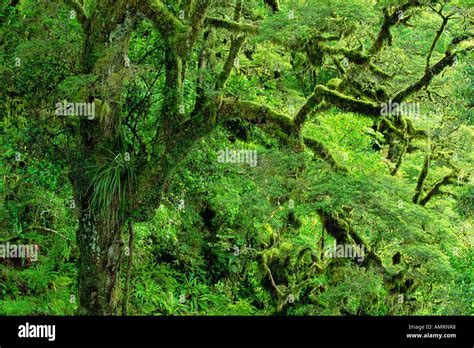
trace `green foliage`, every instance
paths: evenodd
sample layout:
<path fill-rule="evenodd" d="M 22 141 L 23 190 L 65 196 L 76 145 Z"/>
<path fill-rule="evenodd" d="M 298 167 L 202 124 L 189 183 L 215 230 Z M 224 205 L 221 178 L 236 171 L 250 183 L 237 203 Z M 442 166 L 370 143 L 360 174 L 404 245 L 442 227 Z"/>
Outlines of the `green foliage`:
<path fill-rule="evenodd" d="M 23 1 L 15 8 L 4 1 L 0 6 L 0 171 L 0 243 L 39 245 L 39 260 L 0 258 L 0 315 L 73 315 L 78 311 L 76 279 L 81 256 L 76 243 L 80 218 L 87 214 L 111 226 L 119 244 L 127 245 L 126 221 L 132 223 L 135 233 L 129 283 L 129 315 L 472 315 L 473 250 L 472 237 L 473 196 L 472 51 L 472 30 L 467 27 L 472 10 L 469 1 L 423 1 L 392 23 L 389 33 L 379 31 L 387 17 L 409 1 L 323 0 L 281 0 L 279 12 L 273 12 L 259 0 L 246 1 L 239 19 L 232 1 L 214 1 L 207 14 L 237 29 L 213 28 L 203 20 L 194 44 L 179 40 L 174 26 L 184 28 L 199 16 L 181 18 L 181 1 L 156 1 L 154 8 L 160 16 L 137 16 L 131 32 L 121 36 L 129 19 L 116 24 L 108 12 L 90 22 L 97 29 L 89 36 L 64 3 Z M 425 76 L 432 65 L 462 50 L 454 62 L 403 101 L 421 105 L 419 114 L 392 118 L 348 112 L 347 104 L 381 105 Z M 97 120 L 54 115 L 54 104 L 62 101 L 95 102 L 100 110 Z M 217 79 L 229 63 L 228 56 L 241 24 L 256 27 L 234 59 L 225 87 L 216 91 Z M 268 120 L 271 108 L 290 124 L 311 97 L 312 107 L 299 135 Z M 341 239 L 346 244 L 364 246 L 365 259 L 329 256 L 327 250 Z M 227 151 L 256 151 L 256 163 L 218 160 Z M 83 2 L 88 16 L 93 16 L 101 2 L 93 0 Z M 230 101 L 249 107 L 226 115 L 224 106 Z M 442 21 L 442 15 L 453 14 L 437 42 L 433 41 Z M 305 136 L 318 142 L 320 151 L 303 146 Z M 117 282 L 122 291 L 128 275 L 122 271 Z M 125 248 L 113 261 L 127 261 L 129 256 Z M 330 96 L 343 97 L 343 102 L 330 104 Z M 380 50 L 371 51 L 378 37 L 382 40 Z M 469 37 L 456 46 L 452 40 L 461 36 Z M 314 97 L 315 89 L 329 94 Z M 238 118 L 243 111 L 256 114 Z"/>
<path fill-rule="evenodd" d="M 133 166 L 130 162 L 130 153 L 112 154 L 111 152 L 110 157 L 106 158 L 105 162 L 101 167 L 97 169 L 91 182 L 92 196 L 92 209 L 99 211 L 102 216 L 105 216 L 107 221 L 114 221 L 118 217 L 111 214 L 118 212 L 110 207 L 119 205 L 118 213 L 126 210 L 126 198 L 127 191 L 131 190 L 135 182 L 136 178 Z"/>

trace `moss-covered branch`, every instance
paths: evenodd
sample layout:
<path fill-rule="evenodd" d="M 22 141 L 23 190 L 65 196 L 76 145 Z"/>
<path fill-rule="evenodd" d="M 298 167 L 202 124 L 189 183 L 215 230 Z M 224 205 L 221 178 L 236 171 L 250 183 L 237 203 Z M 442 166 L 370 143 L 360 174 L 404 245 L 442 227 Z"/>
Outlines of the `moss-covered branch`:
<path fill-rule="evenodd" d="M 231 32 L 238 33 L 258 34 L 258 27 L 251 24 L 241 23 L 231 20 L 212 17 L 207 17 L 205 21 L 205 25 L 211 26 L 218 29 L 225 29 Z"/>
<path fill-rule="evenodd" d="M 162 109 L 164 129 L 172 131 L 180 125 L 176 122 L 180 115 L 183 116 L 182 111 L 184 106 L 183 101 L 183 83 L 182 79 L 183 75 L 183 62 L 179 54 L 173 48 L 173 43 L 166 42 L 167 49 L 165 53 L 165 74 L 167 87 L 165 90 Z"/>
<path fill-rule="evenodd" d="M 305 103 L 300 109 L 294 119 L 295 134 L 299 135 L 303 126 L 312 110 L 313 110 L 318 106 L 321 101 L 320 96 L 315 93 L 313 93 L 306 101 Z"/>
<path fill-rule="evenodd" d="M 457 173 L 454 169 L 453 171 L 435 183 L 425 197 L 419 201 L 420 205 L 424 206 L 435 196 L 442 193 L 440 192 L 441 187 L 452 183 L 453 181 L 457 176 Z"/>
<path fill-rule="evenodd" d="M 403 157 L 405 154 L 409 144 L 409 140 L 403 142 L 403 144 L 402 149 L 401 149 L 396 162 L 395 166 L 390 173 L 392 176 L 396 175 L 402 163 L 403 159 Z"/>
<path fill-rule="evenodd" d="M 284 294 L 278 287 L 275 282 L 274 278 L 270 269 L 267 264 L 268 263 L 264 263 L 265 270 L 267 271 L 270 281 L 273 287 L 277 292 L 279 296 L 284 296 Z"/>
<path fill-rule="evenodd" d="M 333 47 L 321 44 L 318 44 L 318 48 L 325 53 L 331 55 L 336 55 L 340 54 L 345 56 L 346 57 L 352 62 L 356 63 L 357 64 L 364 64 L 368 62 L 369 58 L 369 56 L 358 50 L 352 49 L 348 49 L 343 47 L 341 48 Z"/>
<path fill-rule="evenodd" d="M 239 118 L 244 119 L 255 125 L 273 125 L 278 127 L 278 129 L 282 131 L 287 140 L 291 137 L 296 137 L 299 135 L 295 133 L 295 127 L 293 121 L 289 116 L 280 113 L 272 109 L 253 102 L 245 101 L 239 101 L 228 99 L 224 99 L 219 110 L 219 115 L 220 121 L 233 118 Z M 347 172 L 347 168 L 339 165 L 326 147 L 322 143 L 311 137 L 304 137 L 303 140 L 304 144 L 318 156 L 327 162 L 334 170 L 342 172 Z"/>
<path fill-rule="evenodd" d="M 377 103 L 373 102 L 355 99 L 352 97 L 344 94 L 337 91 L 332 90 L 322 85 L 316 86 L 314 94 L 318 97 L 321 98 L 342 110 L 360 113 L 368 116 L 375 117 L 380 117 L 380 107 Z"/>
<path fill-rule="evenodd" d="M 372 63 L 370 63 L 369 66 L 370 71 L 371 71 L 377 76 L 383 79 L 390 79 L 394 77 L 394 75 L 389 74 L 376 65 Z"/>
<path fill-rule="evenodd" d="M 177 42 L 178 40 L 177 35 L 182 34 L 186 31 L 186 27 L 180 22 L 160 0 L 145 0 L 140 3 L 139 10 L 149 19 L 162 34 L 165 37 L 170 41 L 174 36 Z"/>
<path fill-rule="evenodd" d="M 367 265 L 372 264 L 380 273 L 385 273 L 385 268 L 381 260 L 354 230 L 351 225 L 350 221 L 344 216 L 335 212 L 318 211 L 326 231 L 336 239 L 337 244 L 350 244 L 352 241 L 360 246 L 364 247 L 365 252 L 363 264 Z"/>
<path fill-rule="evenodd" d="M 372 56 L 380 52 L 386 42 L 391 43 L 392 38 L 390 30 L 391 30 L 391 27 L 399 23 L 401 19 L 401 15 L 405 14 L 410 8 L 422 6 L 422 1 L 410 0 L 408 2 L 396 8 L 390 13 L 390 11 L 387 7 L 383 9 L 384 18 L 383 22 L 376 39 L 374 41 L 368 51 L 368 55 Z"/>
<path fill-rule="evenodd" d="M 234 21 L 239 21 L 241 17 L 243 9 L 243 0 L 236 0 L 236 2 L 234 10 Z"/>
<path fill-rule="evenodd" d="M 427 132 L 421 129 L 416 129 L 413 125 L 412 121 L 411 120 L 407 118 L 401 117 L 402 121 L 406 126 L 406 129 L 409 139 L 422 138 L 427 138 L 428 136 Z"/>
<path fill-rule="evenodd" d="M 220 90 L 224 87 L 226 83 L 229 78 L 233 68 L 235 66 L 235 62 L 239 52 L 245 42 L 245 35 L 240 35 L 231 39 L 231 44 L 227 58 L 223 68 L 217 79 L 216 84 L 216 90 Z M 242 8 L 242 0 L 237 0 L 234 12 L 234 21 L 239 21 L 241 16 Z"/>
<path fill-rule="evenodd" d="M 421 172 L 420 173 L 415 190 L 415 194 L 412 200 L 414 204 L 418 203 L 419 199 L 420 196 L 423 190 L 424 184 L 425 181 L 429 171 L 429 167 L 431 158 L 431 154 L 427 154 L 425 157 Z"/>
<path fill-rule="evenodd" d="M 190 21 L 190 26 L 187 37 L 186 42 L 186 55 L 189 55 L 199 35 L 204 24 L 206 15 L 212 0 L 194 0 L 191 4 L 189 14 Z"/>
<path fill-rule="evenodd" d="M 430 65 L 430 60 L 435 47 L 445 28 L 450 18 L 450 16 L 445 16 L 441 13 L 443 12 L 438 12 L 442 18 L 442 23 L 435 36 L 433 40 L 426 59 L 426 70 L 428 70 Z"/>
<path fill-rule="evenodd" d="M 275 125 L 287 135 L 291 135 L 293 130 L 293 123 L 291 118 L 268 107 L 251 101 L 242 101 L 228 98 L 224 98 L 218 111 L 219 117 L 219 121 L 223 121 L 228 119 L 237 118 L 243 119 L 249 121 L 254 124 L 261 125 Z"/>
<path fill-rule="evenodd" d="M 398 128 L 394 126 L 392 122 L 386 118 L 383 118 L 381 122 L 381 127 L 385 127 L 391 132 L 395 134 L 400 137 L 400 138 L 405 140 L 406 136 L 406 135 L 405 131 Z"/>
<path fill-rule="evenodd" d="M 445 56 L 439 61 L 437 63 L 426 69 L 424 75 L 417 81 L 400 92 L 393 98 L 392 103 L 398 103 L 402 102 L 410 96 L 419 91 L 423 88 L 428 86 L 434 77 L 438 75 L 447 67 L 453 65 L 456 57 L 461 53 L 466 52 L 473 49 L 473 46 L 468 48 L 453 52 L 449 49 L 445 52 Z"/>

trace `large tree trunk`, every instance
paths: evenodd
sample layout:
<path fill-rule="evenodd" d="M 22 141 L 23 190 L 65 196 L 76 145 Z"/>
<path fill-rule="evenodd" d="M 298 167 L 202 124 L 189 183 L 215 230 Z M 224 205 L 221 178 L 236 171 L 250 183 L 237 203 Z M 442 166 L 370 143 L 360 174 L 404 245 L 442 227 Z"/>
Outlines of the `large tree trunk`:
<path fill-rule="evenodd" d="M 80 220 L 77 235 L 77 242 L 80 253 L 79 265 L 78 288 L 80 314 L 97 315 L 113 315 L 118 314 L 120 306 L 119 280 L 123 249 L 122 229 L 126 222 L 126 212 L 123 208 L 125 201 L 130 201 L 131 186 L 127 189 L 125 195 L 114 191 L 112 200 L 106 206 L 98 207 L 93 201 L 93 193 L 96 189 L 94 177 L 99 169 L 110 161 L 111 156 L 124 156 L 123 140 L 120 135 L 120 124 L 122 111 L 121 96 L 127 69 L 126 59 L 128 51 L 128 44 L 133 20 L 120 7 L 115 9 L 117 14 L 122 14 L 115 23 L 110 20 L 108 5 L 105 1 L 102 7 L 97 11 L 97 15 L 85 28 L 85 36 L 83 62 L 83 73 L 98 75 L 102 77 L 90 87 L 88 102 L 95 102 L 95 116 L 93 120 L 83 118 L 80 122 L 78 142 L 78 155 L 72 167 L 71 180 Z M 124 181 L 121 181 L 122 190 Z"/>
<path fill-rule="evenodd" d="M 81 253 L 80 257 L 79 278 L 79 297 L 81 310 L 90 315 L 112 315 L 117 314 L 119 307 L 119 294 L 118 289 L 120 265 L 121 263 L 123 242 L 121 236 L 121 224 L 117 222 L 110 226 L 107 222 L 97 216 L 90 216 L 87 211 L 82 210 L 80 224 L 77 236 L 77 242 Z"/>
<path fill-rule="evenodd" d="M 120 207 L 124 198 L 114 191 L 112 201 L 105 207 L 98 207 L 93 201 L 93 194 L 96 188 L 93 180 L 101 163 L 107 161 L 104 150 L 117 155 L 120 150 L 114 143 L 117 139 L 117 132 L 110 129 L 110 123 L 106 122 L 102 125 L 97 121 L 90 125 L 82 125 L 89 130 L 95 127 L 92 133 L 86 131 L 82 132 L 82 149 L 80 157 L 71 175 L 72 177 L 75 199 L 79 213 L 79 228 L 77 232 L 77 242 L 80 253 L 78 287 L 81 311 L 85 314 L 96 315 L 111 315 L 116 313 L 118 309 L 117 287 L 118 283 L 123 242 L 121 235 L 122 228 L 125 223 L 125 211 Z M 101 139 L 98 143 L 94 139 Z"/>
<path fill-rule="evenodd" d="M 125 211 L 120 206 L 124 197 L 119 195 L 114 190 L 112 201 L 105 207 L 97 207 L 93 201 L 93 194 L 96 189 L 93 176 L 97 175 L 97 169 L 107 161 L 106 156 L 110 157 L 110 153 L 118 154 L 120 150 L 117 145 L 117 132 L 110 128 L 114 121 L 112 117 L 108 122 L 101 123 L 98 119 L 93 122 L 83 120 L 81 133 L 82 143 L 80 155 L 71 174 L 76 205 L 79 212 L 79 228 L 77 232 L 77 242 L 80 253 L 79 266 L 78 288 L 81 314 L 98 315 L 112 315 L 118 312 L 118 284 L 123 242 L 121 234 L 122 228 L 125 223 Z M 117 108 L 112 107 L 107 113 L 118 112 Z M 103 114 L 98 117 L 103 119 L 112 116 Z M 105 151 L 111 151 L 108 155 Z"/>

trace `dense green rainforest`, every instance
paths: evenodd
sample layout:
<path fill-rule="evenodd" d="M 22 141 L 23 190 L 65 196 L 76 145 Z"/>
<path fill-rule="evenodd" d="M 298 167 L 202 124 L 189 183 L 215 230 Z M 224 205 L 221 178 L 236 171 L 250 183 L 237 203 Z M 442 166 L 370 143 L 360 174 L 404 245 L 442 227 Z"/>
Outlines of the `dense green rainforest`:
<path fill-rule="evenodd" d="M 364 315 L 473 315 L 473 308 L 473 66 L 473 1 L 465 0 L 2 0 L 0 7 L 0 134 L 1 138 L 0 223 L 0 315 Z"/>

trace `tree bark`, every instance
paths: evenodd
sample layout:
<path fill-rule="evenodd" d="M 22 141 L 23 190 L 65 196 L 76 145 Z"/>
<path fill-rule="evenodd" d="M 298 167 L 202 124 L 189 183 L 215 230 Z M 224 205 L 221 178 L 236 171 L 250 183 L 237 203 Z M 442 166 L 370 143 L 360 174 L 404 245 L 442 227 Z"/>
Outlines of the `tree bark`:
<path fill-rule="evenodd" d="M 122 111 L 121 96 L 126 73 L 125 58 L 128 54 L 128 43 L 134 17 L 126 8 L 127 4 L 120 0 L 112 6 L 108 1 L 98 4 L 92 19 L 84 21 L 83 26 L 85 36 L 82 63 L 83 74 L 95 74 L 101 77 L 89 87 L 89 101 L 95 104 L 95 115 L 92 120 L 83 118 L 80 122 L 79 131 L 78 153 L 71 167 L 70 180 L 72 184 L 76 205 L 79 212 L 79 227 L 77 233 L 77 243 L 80 253 L 78 282 L 79 314 L 96 315 L 116 315 L 120 309 L 119 298 L 119 277 L 123 246 L 122 231 L 125 221 L 124 201 L 130 200 L 130 188 L 124 195 L 120 194 L 122 183 L 119 190 L 113 191 L 108 206 L 99 208 L 94 202 L 94 193 L 95 189 L 94 179 L 101 167 L 110 162 L 110 156 L 123 156 L 123 145 L 120 138 L 120 119 Z M 112 14 L 115 21 L 109 19 Z"/>

